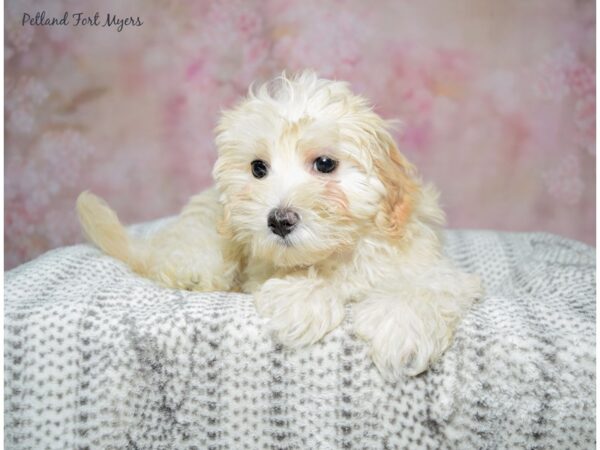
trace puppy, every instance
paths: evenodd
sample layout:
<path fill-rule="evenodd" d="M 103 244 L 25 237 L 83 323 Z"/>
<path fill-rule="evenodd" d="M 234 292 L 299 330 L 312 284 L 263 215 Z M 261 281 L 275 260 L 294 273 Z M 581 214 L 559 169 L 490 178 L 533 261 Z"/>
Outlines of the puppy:
<path fill-rule="evenodd" d="M 414 167 L 400 154 L 388 130 L 388 123 L 378 116 L 364 99 L 351 93 L 346 83 L 318 78 L 313 72 L 307 71 L 290 78 L 283 75 L 253 91 L 232 110 L 223 113 L 215 133 L 219 157 L 213 170 L 216 186 L 192 198 L 177 219 L 146 240 L 129 236 L 113 211 L 100 199 L 84 191 L 79 197 L 77 207 L 83 230 L 90 240 L 108 254 L 128 264 L 134 271 L 167 287 L 203 291 L 235 291 L 253 294 L 258 313 L 269 318 L 274 337 L 289 348 L 314 344 L 343 321 L 347 304 L 351 302 L 354 332 L 368 343 L 373 360 L 384 377 L 393 381 L 404 374 L 421 374 L 448 346 L 458 322 L 481 292 L 479 279 L 454 268 L 442 255 L 439 229 L 444 220 L 435 189 L 421 182 Z"/>

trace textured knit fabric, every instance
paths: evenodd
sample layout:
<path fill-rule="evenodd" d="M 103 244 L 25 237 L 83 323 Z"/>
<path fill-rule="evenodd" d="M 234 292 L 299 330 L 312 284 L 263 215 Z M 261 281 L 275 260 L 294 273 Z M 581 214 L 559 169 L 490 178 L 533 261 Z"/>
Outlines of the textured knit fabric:
<path fill-rule="evenodd" d="M 332 449 L 343 448 L 372 449 L 506 449 L 595 448 L 595 250 L 580 243 L 547 234 L 512 234 L 476 231 L 451 231 L 446 234 L 446 251 L 456 264 L 483 277 L 487 295 L 470 311 L 458 330 L 453 344 L 434 367 L 419 377 L 406 377 L 392 384 L 384 381 L 371 362 L 366 345 L 352 335 L 352 319 L 349 313 L 343 324 L 314 346 L 292 352 L 274 343 L 248 295 L 220 293 L 196 293 L 163 288 L 135 275 L 124 265 L 86 244 L 55 250 L 5 274 L 5 446 L 10 449 L 115 449 L 120 448 L 143 449 Z"/>

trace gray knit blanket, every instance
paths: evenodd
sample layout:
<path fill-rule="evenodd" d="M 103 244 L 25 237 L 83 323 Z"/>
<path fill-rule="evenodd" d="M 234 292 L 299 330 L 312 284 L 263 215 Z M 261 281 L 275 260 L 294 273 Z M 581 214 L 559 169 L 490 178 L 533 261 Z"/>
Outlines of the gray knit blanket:
<path fill-rule="evenodd" d="M 349 449 L 571 449 L 595 447 L 595 249 L 580 243 L 547 234 L 514 234 L 478 231 L 447 231 L 446 252 L 460 267 L 482 275 L 487 293 L 462 322 L 451 347 L 434 367 L 418 377 L 408 377 L 391 384 L 383 380 L 370 360 L 366 345 L 351 334 L 350 316 L 344 324 L 311 348 L 291 351 L 274 343 L 248 295 L 225 293 L 194 293 L 163 288 L 130 272 L 127 267 L 86 244 L 58 249 L 5 273 L 5 447 L 11 449 Z"/>

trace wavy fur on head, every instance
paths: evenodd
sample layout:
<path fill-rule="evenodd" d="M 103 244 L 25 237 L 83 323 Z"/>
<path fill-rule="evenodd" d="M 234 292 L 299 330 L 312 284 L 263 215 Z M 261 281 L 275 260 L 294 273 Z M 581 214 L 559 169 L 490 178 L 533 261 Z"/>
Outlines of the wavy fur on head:
<path fill-rule="evenodd" d="M 290 347 L 307 345 L 317 341 L 343 321 L 346 303 L 354 302 L 353 316 L 356 332 L 369 343 L 374 362 L 384 376 L 394 380 L 404 373 L 419 374 L 449 346 L 453 330 L 481 290 L 478 278 L 458 271 L 442 255 L 438 231 L 445 218 L 438 205 L 436 190 L 420 181 L 415 168 L 402 156 L 388 130 L 388 123 L 378 116 L 364 99 L 352 93 L 346 83 L 319 78 L 310 70 L 293 77 L 281 76 L 253 90 L 234 108 L 223 113 L 215 134 L 219 156 L 214 168 L 215 187 L 191 199 L 179 218 L 146 240 L 132 240 L 107 205 L 87 192 L 77 201 L 81 223 L 90 240 L 110 255 L 127 263 L 135 271 L 169 287 L 198 290 L 236 290 L 254 294 L 258 311 L 269 318 L 274 337 Z M 268 218 L 276 208 L 293 211 L 298 221 L 285 237 L 274 232 Z M 329 174 L 319 169 L 316 160 L 325 157 L 337 164 Z M 252 161 L 261 161 L 266 169 L 264 176 L 253 176 Z"/>

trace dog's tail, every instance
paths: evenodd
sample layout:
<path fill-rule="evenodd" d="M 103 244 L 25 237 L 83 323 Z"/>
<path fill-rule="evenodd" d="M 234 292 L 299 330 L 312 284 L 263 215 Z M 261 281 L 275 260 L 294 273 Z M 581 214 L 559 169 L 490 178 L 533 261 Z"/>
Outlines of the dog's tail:
<path fill-rule="evenodd" d="M 107 254 L 124 262 L 130 266 L 133 270 L 139 273 L 144 272 L 144 263 L 139 251 L 141 242 L 131 237 L 119 220 L 116 214 L 108 205 L 104 200 L 87 191 L 83 191 L 79 196 L 77 200 L 77 211 L 80 223 L 84 232 L 88 239 Z"/>

